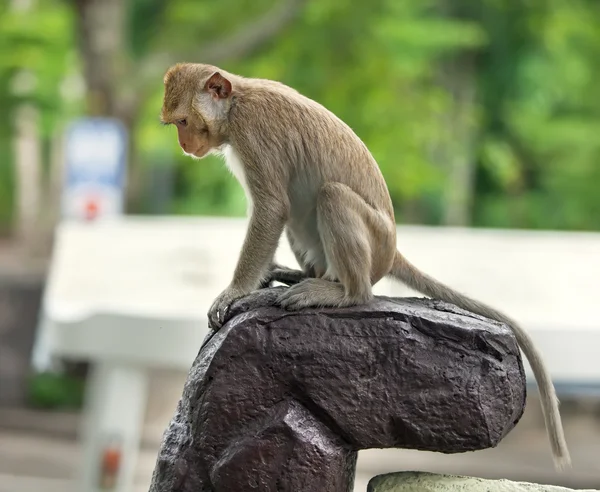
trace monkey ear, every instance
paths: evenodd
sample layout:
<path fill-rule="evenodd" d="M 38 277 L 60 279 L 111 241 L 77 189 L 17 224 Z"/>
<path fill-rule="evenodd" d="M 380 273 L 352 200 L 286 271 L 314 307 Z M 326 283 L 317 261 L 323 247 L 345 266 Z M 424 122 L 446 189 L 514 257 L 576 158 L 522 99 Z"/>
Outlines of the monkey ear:
<path fill-rule="evenodd" d="M 207 81 L 204 87 L 205 90 L 211 94 L 214 98 L 219 99 L 223 99 L 227 98 L 231 94 L 232 88 L 231 82 L 224 77 L 218 72 L 214 72 L 211 76 Z"/>

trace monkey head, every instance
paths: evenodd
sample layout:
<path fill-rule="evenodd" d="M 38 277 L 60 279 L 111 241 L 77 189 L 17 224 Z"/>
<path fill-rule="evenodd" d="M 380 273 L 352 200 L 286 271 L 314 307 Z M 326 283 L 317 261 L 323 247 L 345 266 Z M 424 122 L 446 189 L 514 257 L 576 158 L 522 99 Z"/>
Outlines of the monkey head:
<path fill-rule="evenodd" d="M 208 65 L 186 63 L 173 66 L 166 73 L 164 77 L 164 95 L 161 116 L 162 123 L 166 125 L 172 124 L 177 127 L 179 145 L 186 155 L 199 159 L 207 155 L 227 142 L 228 126 L 227 118 L 232 98 L 232 85 L 230 80 L 216 67 Z"/>

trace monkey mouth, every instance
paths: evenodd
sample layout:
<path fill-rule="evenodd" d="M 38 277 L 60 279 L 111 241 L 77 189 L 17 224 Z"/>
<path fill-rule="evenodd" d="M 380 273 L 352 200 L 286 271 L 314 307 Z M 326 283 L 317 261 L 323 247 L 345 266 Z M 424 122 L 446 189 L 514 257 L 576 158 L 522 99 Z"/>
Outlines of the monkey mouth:
<path fill-rule="evenodd" d="M 194 152 L 189 152 L 183 151 L 183 154 L 188 157 L 190 157 L 196 160 L 200 160 L 201 159 L 207 155 L 207 152 L 203 152 L 199 150 L 198 150 Z"/>

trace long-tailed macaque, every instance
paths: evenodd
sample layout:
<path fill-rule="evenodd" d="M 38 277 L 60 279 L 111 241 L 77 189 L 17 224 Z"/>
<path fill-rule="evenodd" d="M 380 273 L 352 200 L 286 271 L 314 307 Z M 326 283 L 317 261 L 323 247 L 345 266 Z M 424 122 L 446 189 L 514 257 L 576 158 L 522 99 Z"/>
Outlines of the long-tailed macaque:
<path fill-rule="evenodd" d="M 458 293 L 417 269 L 396 248 L 396 225 L 390 195 L 378 165 L 365 145 L 347 125 L 321 105 L 283 84 L 269 80 L 245 78 L 210 65 L 185 63 L 170 67 L 164 78 L 165 91 L 161 122 L 177 126 L 179 143 L 185 154 L 199 159 L 211 153 L 220 153 L 245 190 L 249 209 L 249 225 L 232 281 L 211 306 L 208 317 L 213 328 L 219 328 L 232 301 L 248 294 L 269 279 L 282 279 L 291 284 L 278 298 L 278 304 L 289 311 L 309 307 L 340 307 L 368 303 L 373 297 L 372 286 L 388 274 L 422 294 L 452 303 L 467 310 L 505 323 L 511 327 L 534 372 L 540 390 L 542 407 L 556 465 L 561 468 L 570 464 L 554 387 L 541 356 L 527 332 L 507 316 L 477 301 Z M 272 260 L 284 230 L 302 271 L 301 275 L 275 265 Z"/>

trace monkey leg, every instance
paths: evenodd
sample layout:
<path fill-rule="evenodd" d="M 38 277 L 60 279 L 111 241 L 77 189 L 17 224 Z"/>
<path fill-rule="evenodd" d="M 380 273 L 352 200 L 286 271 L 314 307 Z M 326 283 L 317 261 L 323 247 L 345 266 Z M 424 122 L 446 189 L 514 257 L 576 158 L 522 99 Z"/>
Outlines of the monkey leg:
<path fill-rule="evenodd" d="M 391 268 L 395 252 L 395 229 L 391 219 L 368 205 L 363 198 L 341 183 L 327 183 L 320 189 L 317 202 L 317 224 L 327 266 L 327 270 L 322 278 L 310 278 L 302 281 L 281 294 L 278 300 L 281 306 L 287 309 L 299 309 L 305 307 L 342 307 L 367 303 L 373 298 L 372 285 L 381 279 Z"/>
<path fill-rule="evenodd" d="M 259 288 L 266 288 L 272 286 L 272 282 L 279 282 L 289 286 L 297 284 L 305 279 L 317 276 L 314 267 L 306 263 L 305 258 L 300 249 L 290 230 L 286 229 L 286 234 L 291 249 L 298 263 L 301 267 L 301 270 L 288 268 L 274 262 L 270 266 L 269 272 L 261 284 Z"/>
<path fill-rule="evenodd" d="M 293 234 L 289 228 L 286 228 L 286 234 L 290 248 L 294 255 L 296 260 L 304 273 L 304 278 L 308 278 L 313 277 L 322 276 L 322 271 L 321 275 L 317 275 L 314 266 L 306 262 L 306 258 Z"/>
<path fill-rule="evenodd" d="M 304 279 L 316 276 L 313 267 L 306 264 L 305 259 L 298 246 L 297 242 L 289 229 L 286 229 L 286 235 L 291 249 L 298 263 L 301 267 L 301 270 L 288 268 L 272 261 L 267 275 L 261 283 L 259 288 L 266 288 L 272 286 L 272 282 L 279 282 L 289 286 L 297 284 Z"/>

